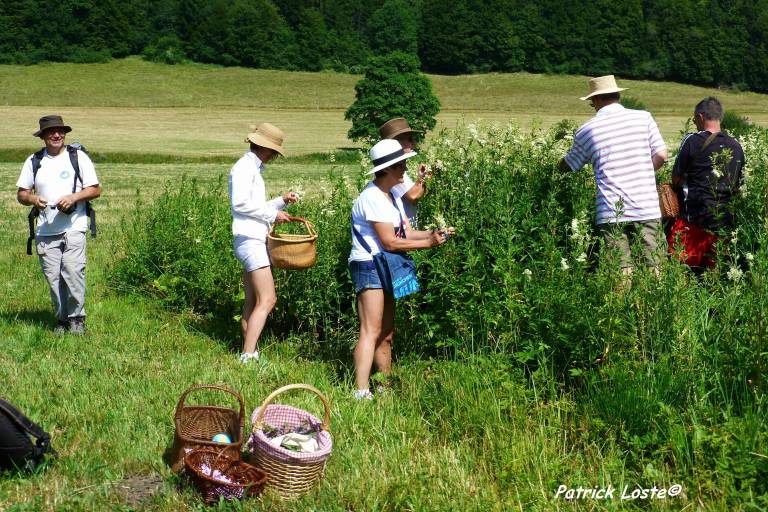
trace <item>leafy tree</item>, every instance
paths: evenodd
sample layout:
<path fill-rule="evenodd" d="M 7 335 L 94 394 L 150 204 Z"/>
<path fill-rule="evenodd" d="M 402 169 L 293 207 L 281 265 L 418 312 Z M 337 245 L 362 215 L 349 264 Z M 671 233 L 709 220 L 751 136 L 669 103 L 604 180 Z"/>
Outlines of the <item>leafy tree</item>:
<path fill-rule="evenodd" d="M 326 26 L 324 18 L 322 14 L 319 10 L 312 8 L 306 8 L 301 11 L 302 15 L 297 28 L 297 39 L 299 47 L 299 68 L 311 71 L 318 71 L 323 69 L 323 64 L 328 55 L 329 51 L 333 44 L 333 39 Z"/>
<path fill-rule="evenodd" d="M 397 117 L 405 117 L 412 128 L 425 132 L 431 130 L 436 124 L 435 116 L 439 112 L 440 104 L 432 91 L 431 83 L 427 76 L 419 71 L 420 63 L 416 56 L 397 51 L 381 57 L 372 57 L 366 66 L 364 78 L 355 85 L 356 100 L 345 113 L 345 119 L 352 121 L 352 126 L 347 135 L 353 140 L 363 140 L 371 143 L 379 138 L 378 127 L 390 119 Z"/>
<path fill-rule="evenodd" d="M 475 14 L 470 11 L 467 0 L 458 0 L 454 2 L 445 2 L 441 0 L 424 0 L 422 10 L 419 46 L 419 55 L 426 69 L 441 73 L 463 73 L 467 72 L 476 55 L 474 45 L 478 34 L 474 33 L 470 23 L 472 18 Z"/>
<path fill-rule="evenodd" d="M 268 0 L 235 0 L 231 10 L 226 41 L 226 51 L 237 58 L 240 65 L 258 68 L 290 68 L 294 66 L 297 59 L 296 50 L 296 43 L 293 34 L 275 6 Z"/>
<path fill-rule="evenodd" d="M 368 28 L 370 35 L 371 49 L 378 55 L 383 55 L 395 51 L 400 51 L 412 54 L 417 54 L 419 33 L 418 20 L 418 12 L 413 2 L 408 0 L 386 0 L 382 6 L 374 12 L 369 21 Z"/>

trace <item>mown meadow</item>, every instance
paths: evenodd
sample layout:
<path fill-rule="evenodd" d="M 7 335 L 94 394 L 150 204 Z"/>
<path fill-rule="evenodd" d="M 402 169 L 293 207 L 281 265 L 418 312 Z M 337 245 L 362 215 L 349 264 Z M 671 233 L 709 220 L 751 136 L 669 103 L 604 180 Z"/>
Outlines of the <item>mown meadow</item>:
<path fill-rule="evenodd" d="M 173 435 L 172 413 L 180 394 L 193 382 L 225 383 L 243 393 L 249 413 L 270 391 L 290 382 L 307 382 L 321 389 L 331 399 L 335 451 L 320 487 L 299 501 L 284 503 L 268 493 L 260 500 L 215 505 L 213 510 L 765 510 L 768 506 L 768 455 L 766 278 L 768 269 L 768 135 L 757 128 L 741 135 L 748 161 L 746 189 L 736 203 L 739 230 L 724 234 L 719 267 L 698 279 L 673 260 L 665 260 L 659 277 L 641 270 L 621 294 L 613 255 L 602 250 L 592 229 L 594 182 L 589 171 L 564 175 L 555 164 L 569 146 L 575 122 L 565 120 L 546 129 L 510 124 L 469 124 L 435 134 L 417 157 L 432 166 L 433 174 L 417 220 L 421 226 L 453 224 L 458 232 L 445 246 L 416 255 L 424 292 L 399 304 L 393 393 L 363 404 L 352 400 L 350 353 L 356 338 L 354 298 L 345 264 L 349 249 L 349 209 L 369 163 L 363 153 L 345 152 L 288 159 L 270 167 L 265 178 L 273 194 L 290 188 L 304 191 L 304 199 L 292 212 L 309 217 L 320 232 L 318 265 L 303 272 L 276 271 L 279 300 L 264 343 L 265 361 L 249 368 L 238 364 L 239 267 L 231 252 L 225 158 L 134 163 L 141 156 L 116 157 L 97 166 L 106 193 L 98 202 L 100 236 L 89 245 L 88 337 L 54 336 L 47 292 L 36 261 L 24 255 L 25 209 L 15 203 L 14 186 L 20 162 L 0 163 L 2 181 L 0 271 L 6 276 L 0 296 L 0 376 L 6 395 L 51 432 L 60 457 L 45 470 L 31 475 L 0 477 L 0 510 L 204 510 L 202 503 L 163 462 L 162 455 Z M 615 486 L 616 499 L 567 501 L 555 496 L 560 485 L 589 488 Z M 620 489 L 681 486 L 679 496 L 653 500 L 620 500 Z M 144 500 L 131 484 L 144 477 L 156 492 Z M 296 395 L 291 402 L 319 413 L 319 404 L 309 396 Z"/>

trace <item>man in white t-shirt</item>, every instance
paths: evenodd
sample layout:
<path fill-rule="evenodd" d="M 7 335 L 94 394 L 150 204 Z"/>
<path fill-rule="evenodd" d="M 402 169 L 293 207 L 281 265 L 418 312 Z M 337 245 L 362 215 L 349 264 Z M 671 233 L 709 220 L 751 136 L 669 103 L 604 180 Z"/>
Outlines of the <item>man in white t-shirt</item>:
<path fill-rule="evenodd" d="M 17 199 L 21 204 L 35 207 L 39 213 L 35 235 L 35 246 L 43 272 L 49 284 L 52 302 L 56 310 L 57 322 L 55 332 L 82 335 L 85 331 L 85 298 L 86 234 L 88 223 L 85 202 L 100 197 L 101 191 L 92 161 L 85 152 L 65 146 L 65 135 L 72 130 L 57 114 L 39 118 L 39 130 L 32 135 L 41 138 L 46 145 L 41 155 L 39 168 L 34 172 L 35 153 L 24 162 L 17 184 Z M 79 173 L 75 172 L 73 161 L 76 157 Z"/>

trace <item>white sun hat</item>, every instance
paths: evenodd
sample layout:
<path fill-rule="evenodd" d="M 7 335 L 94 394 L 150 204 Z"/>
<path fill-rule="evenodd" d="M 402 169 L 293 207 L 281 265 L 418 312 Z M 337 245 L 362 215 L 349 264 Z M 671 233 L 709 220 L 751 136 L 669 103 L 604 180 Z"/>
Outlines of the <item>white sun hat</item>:
<path fill-rule="evenodd" d="M 370 157 L 375 167 L 366 174 L 372 174 L 378 171 L 386 168 L 396 163 L 417 155 L 416 151 L 407 153 L 403 150 L 402 146 L 397 140 L 391 139 L 386 139 L 379 142 L 370 149 Z"/>

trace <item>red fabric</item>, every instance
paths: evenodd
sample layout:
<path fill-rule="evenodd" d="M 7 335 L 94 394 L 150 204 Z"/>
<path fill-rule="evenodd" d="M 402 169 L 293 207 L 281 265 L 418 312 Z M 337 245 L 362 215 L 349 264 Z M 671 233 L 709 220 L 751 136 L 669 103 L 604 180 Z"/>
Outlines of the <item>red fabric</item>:
<path fill-rule="evenodd" d="M 678 217 L 672 226 L 669 234 L 667 238 L 669 254 L 674 254 L 677 246 L 681 246 L 682 252 L 677 255 L 678 260 L 692 267 L 702 267 L 713 268 L 715 265 L 715 248 L 714 246 L 718 239 L 717 235 L 688 222 Z"/>

